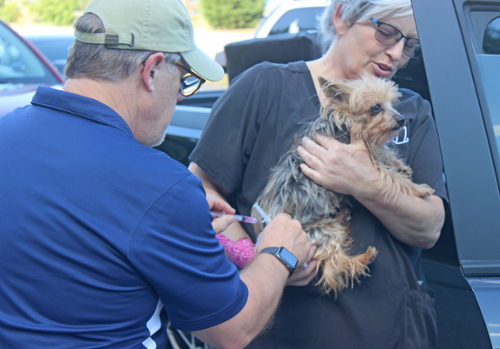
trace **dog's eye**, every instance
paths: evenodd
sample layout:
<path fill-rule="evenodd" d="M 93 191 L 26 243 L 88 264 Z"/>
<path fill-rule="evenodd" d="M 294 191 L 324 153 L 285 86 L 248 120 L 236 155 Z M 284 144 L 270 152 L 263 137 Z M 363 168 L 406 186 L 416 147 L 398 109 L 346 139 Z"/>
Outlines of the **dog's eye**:
<path fill-rule="evenodd" d="M 374 106 L 373 106 L 370 111 L 370 113 L 373 117 L 374 116 L 381 112 L 382 111 L 382 107 L 378 104 Z"/>

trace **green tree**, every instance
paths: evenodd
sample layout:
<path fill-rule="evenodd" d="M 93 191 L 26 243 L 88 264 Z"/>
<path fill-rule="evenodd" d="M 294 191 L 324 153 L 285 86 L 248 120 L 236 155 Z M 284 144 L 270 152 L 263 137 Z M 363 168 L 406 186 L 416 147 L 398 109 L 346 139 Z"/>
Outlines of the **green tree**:
<path fill-rule="evenodd" d="M 206 22 L 211 26 L 215 28 L 248 28 L 255 27 L 263 15 L 265 0 L 199 0 L 199 8 Z"/>
<path fill-rule="evenodd" d="M 6 22 L 11 22 L 9 23 L 16 22 L 16 21 L 20 12 L 20 10 L 14 1 L 1 1 L 0 4 L 0 18 Z"/>
<path fill-rule="evenodd" d="M 44 23 L 48 23 L 58 25 L 72 25 L 76 19 L 78 13 L 79 13 L 85 8 L 89 1 L 87 0 L 40 0 L 30 3 L 30 14 L 36 14 L 39 20 Z"/>

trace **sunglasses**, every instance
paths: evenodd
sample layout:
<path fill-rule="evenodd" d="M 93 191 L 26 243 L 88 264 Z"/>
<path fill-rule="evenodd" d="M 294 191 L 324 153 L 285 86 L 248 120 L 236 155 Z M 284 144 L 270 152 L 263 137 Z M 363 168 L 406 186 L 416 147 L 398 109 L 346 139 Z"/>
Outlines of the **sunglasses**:
<path fill-rule="evenodd" d="M 198 75 L 191 69 L 183 66 L 179 64 L 175 64 L 179 67 L 188 73 L 181 76 L 180 92 L 184 97 L 188 97 L 194 95 L 201 87 L 206 81 L 206 80 L 202 78 Z"/>
<path fill-rule="evenodd" d="M 393 26 L 389 24 L 381 22 L 373 18 L 369 19 L 377 25 L 375 36 L 376 40 L 380 43 L 388 47 L 396 45 L 401 39 L 405 39 L 406 41 L 403 49 L 403 53 L 410 58 L 418 58 L 421 54 L 421 50 L 420 41 L 415 38 L 411 38 L 404 36 L 400 30 Z"/>

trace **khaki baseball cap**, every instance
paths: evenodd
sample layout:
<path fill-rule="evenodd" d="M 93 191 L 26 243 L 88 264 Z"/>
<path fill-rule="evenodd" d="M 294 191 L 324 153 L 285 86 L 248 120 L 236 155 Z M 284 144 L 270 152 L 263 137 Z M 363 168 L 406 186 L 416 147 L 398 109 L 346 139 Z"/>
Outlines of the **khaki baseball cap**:
<path fill-rule="evenodd" d="M 179 53 L 193 71 L 205 79 L 212 81 L 220 81 L 224 75 L 222 67 L 198 48 L 194 41 L 193 27 L 186 8 L 180 0 L 93 0 L 83 13 L 93 13 L 101 19 L 104 25 L 105 33 L 87 33 L 79 31 L 75 31 L 76 40 L 91 44 L 103 44 L 112 49 L 121 49 L 155 51 L 160 52 Z"/>

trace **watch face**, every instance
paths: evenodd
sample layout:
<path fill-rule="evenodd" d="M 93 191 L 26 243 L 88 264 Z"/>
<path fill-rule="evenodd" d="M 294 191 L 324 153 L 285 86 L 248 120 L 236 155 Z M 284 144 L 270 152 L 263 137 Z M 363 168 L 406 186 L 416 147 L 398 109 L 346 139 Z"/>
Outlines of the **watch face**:
<path fill-rule="evenodd" d="M 297 258 L 285 248 L 281 248 L 279 254 L 281 258 L 294 268 L 295 268 L 298 262 Z"/>

